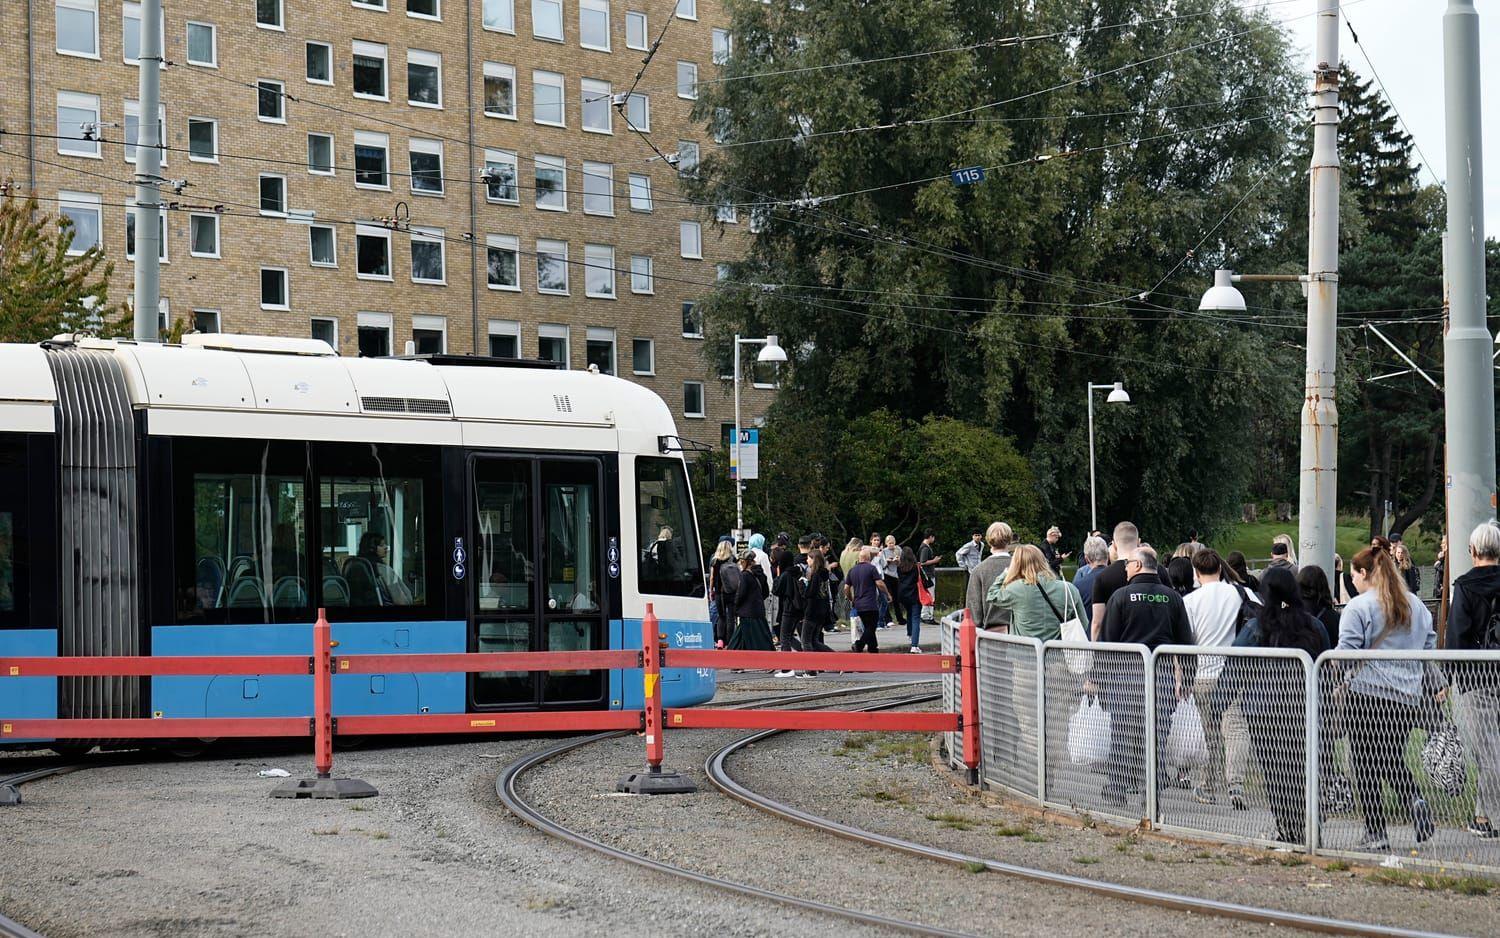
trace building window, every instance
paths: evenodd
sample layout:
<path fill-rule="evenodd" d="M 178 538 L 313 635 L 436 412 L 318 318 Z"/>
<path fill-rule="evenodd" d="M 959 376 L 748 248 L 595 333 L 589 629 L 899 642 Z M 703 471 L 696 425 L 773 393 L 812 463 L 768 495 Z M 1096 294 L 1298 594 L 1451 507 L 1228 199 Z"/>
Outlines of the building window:
<path fill-rule="evenodd" d="M 626 44 L 628 48 L 645 51 L 649 49 L 648 24 L 647 13 L 636 11 L 627 11 L 625 16 L 626 32 Z"/>
<path fill-rule="evenodd" d="M 677 172 L 684 178 L 697 178 L 700 155 L 699 145 L 695 142 L 679 140 L 676 153 L 678 158 Z"/>
<path fill-rule="evenodd" d="M 513 66 L 500 63 L 485 62 L 483 66 L 484 82 L 484 112 L 487 116 L 515 120 L 516 114 L 515 70 Z"/>
<path fill-rule="evenodd" d="M 389 230 L 374 226 L 356 225 L 356 244 L 357 278 L 364 279 L 391 280 L 391 235 Z"/>
<path fill-rule="evenodd" d="M 486 270 L 488 288 L 496 290 L 520 291 L 519 268 L 519 242 L 515 236 L 501 235 L 488 235 L 486 239 Z"/>
<path fill-rule="evenodd" d="M 681 221 L 680 226 L 680 254 L 683 258 L 696 259 L 702 259 L 701 228 L 700 223 L 695 221 Z"/>
<path fill-rule="evenodd" d="M 387 8 L 386 0 L 352 0 L 353 6 L 381 11 L 385 11 Z"/>
<path fill-rule="evenodd" d="M 337 235 L 335 226 L 314 224 L 309 227 L 309 259 L 312 267 L 337 267 Z"/>
<path fill-rule="evenodd" d="M 626 116 L 628 126 L 636 130 L 645 131 L 650 131 L 650 105 L 649 96 L 643 93 L 636 92 L 629 95 L 627 99 Z"/>
<path fill-rule="evenodd" d="M 608 0 L 579 0 L 580 42 L 581 47 L 610 52 L 610 10 Z"/>
<path fill-rule="evenodd" d="M 190 240 L 190 255 L 194 257 L 211 258 L 220 258 L 219 236 L 220 232 L 220 218 L 215 214 L 193 214 L 189 216 Z"/>
<path fill-rule="evenodd" d="M 201 162 L 218 162 L 217 143 L 217 120 L 206 118 L 188 118 L 189 160 Z"/>
<path fill-rule="evenodd" d="M 696 0 L 677 0 L 675 15 L 680 18 L 694 20 L 697 18 L 697 4 Z"/>
<path fill-rule="evenodd" d="M 536 244 L 537 286 L 538 293 L 565 295 L 569 293 L 568 245 L 566 241 L 550 240 L 538 240 Z"/>
<path fill-rule="evenodd" d="M 284 216 L 287 211 L 287 186 L 285 176 L 274 174 L 259 174 L 259 210 L 262 215 Z"/>
<path fill-rule="evenodd" d="M 97 0 L 56 0 L 55 13 L 56 51 L 61 54 L 99 59 L 99 44 Z"/>
<path fill-rule="evenodd" d="M 216 26 L 210 23 L 189 21 L 186 25 L 186 44 L 187 60 L 190 65 L 210 67 L 217 67 Z"/>
<path fill-rule="evenodd" d="M 684 301 L 682 305 L 682 335 L 686 338 L 703 338 L 703 321 L 697 303 L 693 301 Z"/>
<path fill-rule="evenodd" d="M 305 76 L 308 83 L 328 85 L 333 84 L 332 67 L 332 47 L 329 43 L 310 41 L 305 44 Z"/>
<path fill-rule="evenodd" d="M 125 220 L 126 224 L 126 259 L 134 261 L 136 253 L 136 227 L 137 209 L 133 207 L 127 207 Z M 166 223 L 165 212 L 158 212 L 157 218 L 158 224 L 158 258 L 165 263 L 168 255 Z"/>
<path fill-rule="evenodd" d="M 482 27 L 488 30 L 514 34 L 514 0 L 482 0 Z"/>
<path fill-rule="evenodd" d="M 613 191 L 613 164 L 584 161 L 583 167 L 583 210 L 585 214 L 609 216 L 614 215 Z"/>
<path fill-rule="evenodd" d="M 443 147 L 441 141 L 412 139 L 409 143 L 409 157 L 411 190 L 414 194 L 435 195 L 440 196 L 444 194 L 443 164 Z"/>
<path fill-rule="evenodd" d="M 534 37 L 560 42 L 564 40 L 563 29 L 563 7 L 562 0 L 532 0 L 531 6 L 533 33 Z"/>
<path fill-rule="evenodd" d="M 200 333 L 219 333 L 221 329 L 221 318 L 219 310 L 205 309 L 196 309 L 192 311 L 193 317 L 193 331 Z"/>
<path fill-rule="evenodd" d="M 649 212 L 653 211 L 653 203 L 650 176 L 642 174 L 630 174 L 628 181 L 630 208 L 634 211 Z"/>
<path fill-rule="evenodd" d="M 632 341 L 632 372 L 637 375 L 654 375 L 654 340 L 637 338 Z"/>
<path fill-rule="evenodd" d="M 702 382 L 689 381 L 683 383 L 683 408 L 685 417 L 692 417 L 701 418 L 705 416 L 704 401 L 704 386 Z"/>
<path fill-rule="evenodd" d="M 616 336 L 614 328 L 588 327 L 586 334 L 586 364 L 596 368 L 600 373 L 612 375 L 616 374 Z"/>
<path fill-rule="evenodd" d="M 565 127 L 565 97 L 564 76 L 554 72 L 533 70 L 533 97 L 534 123 Z"/>
<path fill-rule="evenodd" d="M 440 355 L 446 353 L 446 335 L 447 321 L 445 317 L 428 315 L 413 315 L 413 340 L 416 355 Z"/>
<path fill-rule="evenodd" d="M 631 280 L 631 292 L 637 294 L 654 294 L 654 282 L 653 261 L 652 257 L 643 255 L 632 255 L 630 260 Z"/>
<path fill-rule="evenodd" d="M 698 68 L 695 63 L 680 61 L 677 64 L 677 96 L 686 99 L 697 99 Z"/>
<path fill-rule="evenodd" d="M 124 141 L 123 150 L 124 158 L 127 163 L 135 163 L 137 147 L 140 137 L 140 113 L 139 102 L 127 99 L 123 105 L 124 127 Z M 167 165 L 167 153 L 164 147 L 166 140 L 164 106 L 158 112 L 157 133 L 161 165 Z"/>
<path fill-rule="evenodd" d="M 441 55 L 437 53 L 409 49 L 407 55 L 407 97 L 409 105 L 417 107 L 442 108 L 442 74 Z"/>
<path fill-rule="evenodd" d="M 723 144 L 729 140 L 732 125 L 731 112 L 728 108 L 716 107 L 710 125 L 713 138 L 716 143 Z"/>
<path fill-rule="evenodd" d="M 561 363 L 565 368 L 569 366 L 569 328 L 565 325 L 543 323 L 538 326 L 538 359 Z"/>
<path fill-rule="evenodd" d="M 736 205 L 728 201 L 720 204 L 716 207 L 716 220 L 722 223 L 729 224 L 736 224 L 738 220 Z"/>
<path fill-rule="evenodd" d="M 535 176 L 535 202 L 538 209 L 554 211 L 567 211 L 566 175 L 566 159 L 560 156 L 538 155 L 534 158 Z"/>
<path fill-rule="evenodd" d="M 284 310 L 289 309 L 289 279 L 288 270 L 281 268 L 270 268 L 262 267 L 260 271 L 260 305 L 262 309 Z"/>
<path fill-rule="evenodd" d="M 589 244 L 585 247 L 585 295 L 589 297 L 614 299 L 616 295 L 615 290 L 615 271 L 614 262 L 615 254 L 613 246 Z"/>
<path fill-rule="evenodd" d="M 326 317 L 313 317 L 310 321 L 310 335 L 313 339 L 323 341 L 328 344 L 335 354 L 339 353 L 338 332 L 338 319 Z"/>
<path fill-rule="evenodd" d="M 99 122 L 99 96 L 63 91 L 58 91 L 57 96 L 57 150 L 59 154 L 97 158 L 101 158 L 98 128 Z M 90 140 L 85 135 L 85 126 L 89 131 Z"/>
<path fill-rule="evenodd" d="M 123 60 L 126 64 L 138 66 L 140 46 L 141 4 L 137 2 L 124 2 L 122 6 L 122 40 Z"/>
<path fill-rule="evenodd" d="M 387 77 L 387 46 L 380 44 L 356 40 L 352 43 L 352 81 L 354 97 L 382 100 L 388 100 Z"/>
<path fill-rule="evenodd" d="M 410 231 L 411 278 L 414 283 L 445 284 L 445 242 L 443 229 L 412 227 Z"/>
<path fill-rule="evenodd" d="M 408 17 L 436 20 L 441 20 L 440 0 L 407 0 L 406 9 Z"/>
<path fill-rule="evenodd" d="M 488 344 L 490 357 L 513 359 L 520 357 L 520 324 L 514 321 L 502 320 L 488 320 Z"/>
<path fill-rule="evenodd" d="M 485 180 L 487 201 L 501 203 L 518 204 L 518 172 L 516 155 L 512 152 L 500 150 L 485 150 Z"/>
<path fill-rule="evenodd" d="M 392 317 L 387 313 L 358 312 L 357 316 L 358 348 L 360 357 L 389 357 L 391 349 Z"/>
<path fill-rule="evenodd" d="M 256 26 L 264 28 L 284 31 L 284 12 L 281 0 L 256 0 Z"/>
<path fill-rule="evenodd" d="M 94 194 L 61 191 L 58 195 L 58 213 L 71 223 L 72 239 L 67 253 L 71 255 L 82 254 L 101 244 L 101 196 Z"/>
<path fill-rule="evenodd" d="M 307 165 L 309 174 L 326 175 L 334 175 L 334 139 L 331 134 L 323 133 L 308 133 L 307 138 Z"/>
<path fill-rule="evenodd" d="M 257 81 L 257 119 L 264 122 L 285 123 L 285 111 L 284 86 L 282 82 L 262 79 Z"/>
<path fill-rule="evenodd" d="M 357 187 L 384 189 L 389 189 L 388 166 L 388 137 L 384 134 L 356 130 L 354 144 L 355 183 Z"/>
<path fill-rule="evenodd" d="M 581 80 L 581 92 L 582 126 L 585 131 L 605 134 L 612 133 L 612 87 L 609 82 L 585 78 Z"/>
<path fill-rule="evenodd" d="M 727 64 L 732 53 L 732 36 L 728 30 L 716 27 L 712 32 L 712 62 L 717 65 L 723 65 Z"/>

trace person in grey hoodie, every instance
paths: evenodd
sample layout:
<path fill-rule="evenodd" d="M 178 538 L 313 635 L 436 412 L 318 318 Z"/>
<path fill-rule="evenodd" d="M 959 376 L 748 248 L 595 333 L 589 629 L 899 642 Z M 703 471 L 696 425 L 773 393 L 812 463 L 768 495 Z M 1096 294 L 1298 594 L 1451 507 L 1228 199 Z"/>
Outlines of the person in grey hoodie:
<path fill-rule="evenodd" d="M 1426 668 L 1420 660 L 1374 660 L 1345 662 L 1344 682 L 1348 689 L 1347 719 L 1356 787 L 1365 822 L 1365 836 L 1358 849 L 1384 852 L 1389 850 L 1381 783 L 1390 784 L 1400 804 L 1409 806 L 1418 844 L 1426 841 L 1435 832 L 1431 809 L 1421 796 L 1404 756 L 1408 738 L 1421 719 L 1421 708 L 1427 695 Z M 1390 543 L 1379 537 L 1351 559 L 1352 579 L 1359 593 L 1344 610 L 1340 620 L 1338 650 L 1416 651 L 1436 647 L 1431 614 L 1421 600 L 1408 590 L 1391 556 Z"/>
<path fill-rule="evenodd" d="M 1492 820 L 1500 809 L 1500 683 L 1495 672 L 1495 661 L 1480 660 L 1451 663 L 1450 673 L 1457 696 L 1453 713 L 1465 743 L 1477 761 L 1477 789 L 1469 833 L 1486 840 L 1500 836 Z M 1473 567 L 1453 582 L 1447 630 L 1447 650 L 1483 651 L 1496 649 L 1500 636 L 1494 633 L 1500 622 L 1500 526 L 1489 520 L 1474 529 L 1467 543 Z"/>

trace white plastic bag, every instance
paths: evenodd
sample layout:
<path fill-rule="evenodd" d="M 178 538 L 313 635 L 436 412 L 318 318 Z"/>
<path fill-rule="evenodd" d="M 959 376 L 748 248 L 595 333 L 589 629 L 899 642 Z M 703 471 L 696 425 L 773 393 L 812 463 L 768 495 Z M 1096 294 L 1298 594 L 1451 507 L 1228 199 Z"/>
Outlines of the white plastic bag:
<path fill-rule="evenodd" d="M 1165 749 L 1165 757 L 1168 764 L 1183 769 L 1205 765 L 1209 758 L 1200 713 L 1193 700 L 1189 698 L 1179 703 L 1172 717 L 1172 723 Z"/>
<path fill-rule="evenodd" d="M 1108 761 L 1111 744 L 1111 718 L 1107 711 L 1100 705 L 1096 696 L 1084 694 L 1077 709 L 1068 722 L 1068 750 L 1072 764 L 1090 766 Z"/>

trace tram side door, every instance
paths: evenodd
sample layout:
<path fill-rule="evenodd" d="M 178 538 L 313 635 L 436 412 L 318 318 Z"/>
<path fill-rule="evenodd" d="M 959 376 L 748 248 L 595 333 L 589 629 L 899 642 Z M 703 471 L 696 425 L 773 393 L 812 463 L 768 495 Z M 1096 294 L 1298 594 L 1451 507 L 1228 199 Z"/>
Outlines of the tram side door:
<path fill-rule="evenodd" d="M 602 465 L 594 458 L 535 458 L 477 455 L 470 458 L 470 489 L 473 495 L 471 649 L 480 652 L 595 650 L 607 647 L 606 579 L 601 568 L 602 510 Z M 472 703 L 479 708 L 580 705 L 599 705 L 604 701 L 607 687 L 606 671 L 557 671 L 549 672 L 480 672 L 471 678 Z"/>

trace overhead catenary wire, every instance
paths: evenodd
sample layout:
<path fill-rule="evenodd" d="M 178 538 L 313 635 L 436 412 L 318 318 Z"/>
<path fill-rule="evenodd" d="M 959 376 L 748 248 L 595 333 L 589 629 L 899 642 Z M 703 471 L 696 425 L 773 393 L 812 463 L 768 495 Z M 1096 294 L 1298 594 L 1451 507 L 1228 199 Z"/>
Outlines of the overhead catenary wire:
<path fill-rule="evenodd" d="M 1422 160 L 1422 164 L 1440 188 L 1445 188 L 1443 181 L 1439 178 L 1433 165 L 1421 148 L 1420 143 L 1403 116 L 1384 84 L 1368 51 L 1361 41 L 1346 11 L 1341 7 L 1346 27 L 1370 70 L 1371 74 L 1380 90 L 1403 129 L 1411 140 L 1415 149 Z"/>

